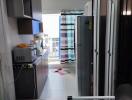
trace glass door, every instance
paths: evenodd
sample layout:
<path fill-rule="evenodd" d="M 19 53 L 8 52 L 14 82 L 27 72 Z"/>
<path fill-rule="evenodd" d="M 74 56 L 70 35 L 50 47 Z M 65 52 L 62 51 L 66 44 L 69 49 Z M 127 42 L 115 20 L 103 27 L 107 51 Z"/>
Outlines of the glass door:
<path fill-rule="evenodd" d="M 99 74 L 99 69 L 98 71 L 99 65 L 99 54 L 98 56 L 99 50 L 99 30 L 98 32 L 99 28 L 99 22 L 100 14 L 99 13 L 100 9 L 99 5 L 100 7 L 100 1 L 98 0 L 94 0 L 94 9 L 93 10 L 94 14 L 93 12 L 94 20 L 94 44 L 93 48 L 94 52 L 93 50 L 93 57 L 94 55 L 93 60 L 93 94 L 94 96 L 98 96 L 98 91 L 99 87 L 98 89 L 99 85 L 98 87 L 99 78 L 98 76 Z"/>
<path fill-rule="evenodd" d="M 110 0 L 94 0 L 94 75 L 93 73 L 94 77 L 94 96 L 99 96 L 97 95 L 103 96 L 104 94 L 104 90 L 105 68 L 105 46 L 106 30 L 107 19 L 107 15 L 108 1 Z"/>
<path fill-rule="evenodd" d="M 106 58 L 105 65 L 105 95 L 108 96 L 114 95 L 114 85 L 115 73 L 116 59 L 117 39 L 117 29 L 118 23 L 117 25 L 118 19 L 118 12 L 119 4 L 119 0 L 109 0 L 108 3 L 107 23 L 106 34 L 106 45 L 105 54 Z"/>
<path fill-rule="evenodd" d="M 107 10 L 108 6 L 108 1 L 110 0 L 100 0 L 100 17 L 99 21 L 100 19 L 99 28 L 99 96 L 104 96 L 104 91 L 105 77 L 105 47 L 106 35 L 106 31 L 107 21 L 108 13 L 107 15 L 108 11 L 108 8 Z"/>
<path fill-rule="evenodd" d="M 113 94 L 114 86 L 114 72 L 115 68 L 116 52 L 116 44 L 117 26 L 118 8 L 119 0 L 94 0 L 94 96 L 96 96 L 101 95 L 99 96 L 107 95 L 105 96 L 111 95 Z"/>

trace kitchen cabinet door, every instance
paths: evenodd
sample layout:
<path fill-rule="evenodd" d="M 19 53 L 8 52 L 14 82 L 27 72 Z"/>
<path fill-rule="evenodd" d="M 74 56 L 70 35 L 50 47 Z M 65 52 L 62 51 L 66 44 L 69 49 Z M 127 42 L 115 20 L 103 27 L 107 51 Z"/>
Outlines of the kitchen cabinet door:
<path fill-rule="evenodd" d="M 42 21 L 42 6 L 41 8 L 42 4 L 41 6 L 41 0 L 32 0 L 32 18 L 37 20 Z"/>
<path fill-rule="evenodd" d="M 19 34 L 38 34 L 42 32 L 43 31 L 42 28 L 42 23 L 40 21 L 28 19 L 18 19 L 17 23 L 18 21 L 18 28 Z"/>
<path fill-rule="evenodd" d="M 41 94 L 43 89 L 43 82 L 41 81 L 43 81 L 42 77 L 43 79 L 42 74 L 42 64 L 41 60 L 42 62 L 41 57 L 39 57 L 36 65 L 36 70 L 37 84 L 37 88 L 38 96 L 39 98 Z"/>
<path fill-rule="evenodd" d="M 31 0 L 7 0 L 7 6 L 8 16 L 13 17 L 30 18 L 32 17 Z"/>
<path fill-rule="evenodd" d="M 43 69 L 42 67 L 43 71 L 43 83 L 45 84 L 46 81 L 48 76 L 48 51 L 46 51 L 44 55 L 42 57 L 42 63 L 43 67 L 42 65 Z"/>
<path fill-rule="evenodd" d="M 42 21 L 42 11 L 41 0 L 7 0 L 7 6 L 8 16 L 12 17 L 21 18 L 26 18 L 35 19 L 41 21 Z"/>
<path fill-rule="evenodd" d="M 28 66 L 30 65 L 18 64 L 17 66 L 17 64 L 12 67 L 14 67 L 13 69 L 14 73 L 15 87 L 16 95 L 16 99 L 37 99 L 38 96 L 37 93 L 36 85 L 37 87 L 36 82 L 36 74 L 35 76 L 36 70 L 34 66 L 31 67 L 33 68 L 24 68 L 23 66 L 27 67 Z M 18 77 L 19 75 L 19 79 Z"/>

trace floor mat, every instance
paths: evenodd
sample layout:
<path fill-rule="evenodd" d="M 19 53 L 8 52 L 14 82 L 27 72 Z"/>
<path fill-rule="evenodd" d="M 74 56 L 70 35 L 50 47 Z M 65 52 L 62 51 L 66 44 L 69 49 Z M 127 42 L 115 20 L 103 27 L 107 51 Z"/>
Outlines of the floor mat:
<path fill-rule="evenodd" d="M 60 75 L 64 75 L 70 73 L 70 71 L 68 69 L 64 68 L 58 68 L 53 72 L 60 74 Z"/>

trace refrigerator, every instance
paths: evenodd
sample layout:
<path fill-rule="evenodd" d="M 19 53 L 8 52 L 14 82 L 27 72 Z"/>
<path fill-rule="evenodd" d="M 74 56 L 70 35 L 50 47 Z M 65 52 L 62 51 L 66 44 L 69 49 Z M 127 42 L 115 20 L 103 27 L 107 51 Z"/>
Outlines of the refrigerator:
<path fill-rule="evenodd" d="M 92 72 L 93 64 L 93 33 L 92 24 L 93 20 L 92 22 L 92 17 L 88 16 L 77 16 L 76 25 L 75 43 L 76 51 L 76 72 L 77 80 L 78 86 L 77 84 L 78 90 L 78 95 L 81 96 L 88 96 L 92 95 L 92 84 L 93 80 L 92 82 L 93 76 L 92 74 L 93 70 Z"/>

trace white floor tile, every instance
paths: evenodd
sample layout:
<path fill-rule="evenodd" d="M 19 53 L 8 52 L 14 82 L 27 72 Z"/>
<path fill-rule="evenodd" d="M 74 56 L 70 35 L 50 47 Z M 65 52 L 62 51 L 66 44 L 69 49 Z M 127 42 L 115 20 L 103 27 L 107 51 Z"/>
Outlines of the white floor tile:
<path fill-rule="evenodd" d="M 49 71 L 49 75 L 43 91 L 41 96 L 40 99 L 45 100 L 68 100 L 66 99 L 68 95 L 69 96 L 76 96 L 77 92 L 76 87 L 75 74 L 73 73 L 67 73 L 63 75 L 61 75 L 58 73 L 53 72 L 57 69 L 50 69 Z"/>

